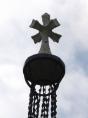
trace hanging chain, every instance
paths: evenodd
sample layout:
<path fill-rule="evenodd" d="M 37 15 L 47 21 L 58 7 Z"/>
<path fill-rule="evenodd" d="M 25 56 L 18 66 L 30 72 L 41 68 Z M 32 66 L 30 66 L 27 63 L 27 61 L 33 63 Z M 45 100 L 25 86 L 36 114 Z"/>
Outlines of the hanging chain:
<path fill-rule="evenodd" d="M 39 94 L 38 95 L 35 89 L 35 86 L 33 86 L 31 87 L 30 96 L 30 100 L 28 110 L 29 110 L 28 114 L 28 118 L 39 118 L 39 112 L 40 102 L 41 96 L 42 98 L 42 103 L 41 114 L 41 118 L 48 118 L 49 114 L 48 115 L 49 111 L 49 106 L 50 96 L 51 96 L 51 118 L 56 118 L 56 114 L 57 114 L 56 110 L 57 106 L 56 104 L 57 100 L 56 101 L 57 94 L 56 96 L 56 91 L 54 92 L 53 93 L 52 92 L 55 88 L 55 85 L 57 84 L 52 84 L 54 85 L 50 85 L 48 89 L 49 90 L 46 89 L 46 86 L 40 86 L 39 90 Z M 48 94 L 46 97 L 47 90 L 48 91 L 49 94 L 49 96 Z M 43 94 L 43 95 L 42 97 L 41 95 L 41 91 Z M 50 93 L 51 93 L 53 94 L 50 94 Z"/>
<path fill-rule="evenodd" d="M 40 100 L 40 96 L 37 94 L 36 94 L 34 85 L 31 89 L 30 96 L 30 100 L 28 110 L 29 108 L 28 117 L 29 118 L 38 118 L 39 114 L 39 108 Z M 39 93 L 41 93 L 41 88 L 40 86 Z"/>
<path fill-rule="evenodd" d="M 33 107 L 34 111 L 33 109 L 34 113 L 34 118 L 38 118 L 39 114 L 39 109 L 40 103 L 40 99 L 41 95 L 40 97 L 39 95 L 35 93 L 34 96 L 34 109 Z M 39 93 L 41 93 L 41 88 L 40 86 Z"/>
<path fill-rule="evenodd" d="M 28 118 L 33 118 L 33 100 L 34 88 L 32 87 L 30 91 L 30 95 L 29 104 L 28 111 L 29 109 L 28 114 Z"/>
<path fill-rule="evenodd" d="M 49 107 L 50 95 L 49 96 L 43 96 L 42 108 L 41 113 L 41 118 L 48 118 Z M 43 86 L 43 94 L 45 95 L 46 93 L 46 86 Z M 49 92 L 51 91 L 49 90 L 48 90 Z"/>
<path fill-rule="evenodd" d="M 57 114 L 56 110 L 57 106 L 56 104 L 57 100 L 56 101 L 57 94 L 56 96 L 56 91 L 52 94 L 51 95 L 51 118 L 56 118 L 56 114 Z M 53 90 L 53 86 L 55 85 L 51 86 L 52 91 Z"/>

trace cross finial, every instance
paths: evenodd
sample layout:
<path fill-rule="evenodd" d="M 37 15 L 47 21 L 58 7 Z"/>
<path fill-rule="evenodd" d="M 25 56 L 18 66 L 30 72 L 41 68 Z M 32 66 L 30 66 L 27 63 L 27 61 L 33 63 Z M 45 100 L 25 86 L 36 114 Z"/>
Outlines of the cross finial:
<path fill-rule="evenodd" d="M 34 43 L 36 43 L 42 41 L 42 43 L 39 53 L 46 53 L 50 54 L 51 53 L 49 45 L 48 37 L 49 37 L 55 42 L 59 42 L 59 40 L 61 36 L 62 35 L 52 32 L 53 29 L 61 25 L 59 23 L 57 20 L 58 19 L 54 19 L 50 20 L 50 15 L 47 13 L 46 13 L 42 15 L 42 19 L 43 25 L 40 24 L 37 20 L 33 20 L 30 26 L 32 28 L 39 30 L 39 33 L 33 36 L 32 37 L 33 41 L 34 39 Z"/>

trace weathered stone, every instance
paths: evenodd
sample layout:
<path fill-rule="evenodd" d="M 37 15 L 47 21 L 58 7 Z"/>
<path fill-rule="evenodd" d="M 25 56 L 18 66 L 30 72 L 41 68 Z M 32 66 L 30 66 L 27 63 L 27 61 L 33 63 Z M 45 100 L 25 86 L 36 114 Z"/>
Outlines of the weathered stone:
<path fill-rule="evenodd" d="M 54 19 L 50 20 L 50 15 L 46 13 L 43 15 L 42 16 L 43 25 L 40 24 L 37 20 L 33 20 L 30 26 L 32 28 L 39 30 L 39 33 L 33 36 L 32 37 L 33 41 L 34 39 L 34 43 L 36 43 L 42 41 L 41 47 L 39 53 L 44 53 L 51 54 L 51 50 L 50 50 L 48 37 L 49 37 L 55 42 L 59 42 L 59 40 L 61 36 L 62 35 L 52 32 L 53 29 L 61 25 L 59 23 L 57 20 L 58 19 Z"/>

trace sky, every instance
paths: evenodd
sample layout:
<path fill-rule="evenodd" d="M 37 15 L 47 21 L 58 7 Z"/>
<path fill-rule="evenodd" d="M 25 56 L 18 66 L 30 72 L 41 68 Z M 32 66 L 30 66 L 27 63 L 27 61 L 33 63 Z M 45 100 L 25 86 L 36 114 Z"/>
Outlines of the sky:
<path fill-rule="evenodd" d="M 54 43 L 50 38 L 50 45 L 52 53 L 52 54 L 56 55 L 61 58 L 64 62 L 66 67 L 66 72 L 65 76 L 60 84 L 59 88 L 57 92 L 57 117 L 62 118 L 88 118 L 88 40 L 88 0 L 0 0 L 0 118 L 27 118 L 29 95 L 30 90 L 28 86 L 26 85 L 23 74 L 23 66 L 25 61 L 27 57 L 32 55 L 38 53 L 41 43 L 39 43 L 35 45 L 32 39 L 31 40 L 31 36 L 37 33 L 37 31 L 30 28 L 29 27 L 33 19 L 39 20 L 42 24 L 41 15 L 46 12 L 50 14 L 51 15 L 51 19 L 56 18 L 57 18 L 61 25 L 61 26 L 53 30 L 56 32 L 62 35 L 62 37 L 59 42 L 60 43 Z"/>

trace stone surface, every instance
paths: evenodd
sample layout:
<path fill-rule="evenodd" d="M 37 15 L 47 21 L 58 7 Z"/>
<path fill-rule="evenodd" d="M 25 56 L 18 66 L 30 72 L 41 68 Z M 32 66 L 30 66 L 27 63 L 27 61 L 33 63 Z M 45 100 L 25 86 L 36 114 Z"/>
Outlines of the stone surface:
<path fill-rule="evenodd" d="M 42 41 L 41 47 L 39 53 L 46 53 L 51 54 L 51 50 L 50 50 L 48 37 L 49 37 L 55 42 L 59 42 L 59 40 L 61 36 L 62 35 L 52 32 L 53 29 L 61 25 L 59 23 L 57 20 L 58 19 L 54 19 L 50 20 L 50 15 L 46 13 L 43 15 L 42 14 L 42 19 L 43 25 L 40 24 L 37 20 L 33 20 L 30 26 L 30 27 L 35 29 L 40 31 L 39 32 L 39 33 L 33 36 L 32 35 L 32 39 L 33 39 L 35 43 Z"/>

